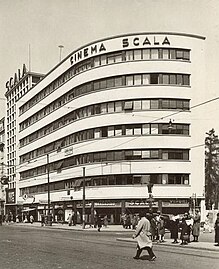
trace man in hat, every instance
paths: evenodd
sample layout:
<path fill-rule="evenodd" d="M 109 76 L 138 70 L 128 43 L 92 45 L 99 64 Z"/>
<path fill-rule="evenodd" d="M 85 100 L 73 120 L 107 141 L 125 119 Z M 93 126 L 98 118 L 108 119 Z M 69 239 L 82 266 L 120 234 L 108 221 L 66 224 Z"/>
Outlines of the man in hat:
<path fill-rule="evenodd" d="M 201 220 L 200 214 L 198 209 L 196 209 L 195 212 L 195 216 L 193 218 L 194 223 L 192 227 L 193 242 L 198 242 L 198 238 L 200 234 L 200 218 Z"/>

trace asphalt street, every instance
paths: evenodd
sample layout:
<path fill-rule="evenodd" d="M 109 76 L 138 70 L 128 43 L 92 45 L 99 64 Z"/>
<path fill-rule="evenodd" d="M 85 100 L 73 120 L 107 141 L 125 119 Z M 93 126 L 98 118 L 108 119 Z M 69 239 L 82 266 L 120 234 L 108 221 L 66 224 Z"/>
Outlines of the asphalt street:
<path fill-rule="evenodd" d="M 154 249 L 157 259 L 153 262 L 149 261 L 148 252 L 143 252 L 141 260 L 135 260 L 132 258 L 135 254 L 135 244 L 126 242 L 120 242 L 116 240 L 118 233 L 97 232 L 65 230 L 56 230 L 43 227 L 25 227 L 13 225 L 5 225 L 0 227 L 0 269 L 67 269 L 71 268 L 84 269 L 115 269 L 140 268 L 173 269 L 179 268 L 186 269 L 190 268 L 197 269 L 207 268 L 215 269 L 219 269 L 219 251 L 207 251 L 195 249 L 186 249 L 176 248 L 169 246 L 155 245 Z M 122 236 L 128 236 L 124 232 Z"/>

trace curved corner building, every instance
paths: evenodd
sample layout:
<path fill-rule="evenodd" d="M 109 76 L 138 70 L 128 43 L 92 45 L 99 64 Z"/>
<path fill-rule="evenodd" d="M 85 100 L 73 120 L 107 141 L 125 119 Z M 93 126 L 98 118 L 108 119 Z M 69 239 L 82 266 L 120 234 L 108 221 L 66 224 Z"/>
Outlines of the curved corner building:
<path fill-rule="evenodd" d="M 139 212 L 140 208 L 149 209 L 149 199 L 148 187 L 149 183 L 153 184 L 152 194 L 153 200 L 152 207 L 154 211 L 159 209 L 165 214 L 182 213 L 196 207 L 204 209 L 204 142 L 205 132 L 197 121 L 199 109 L 193 107 L 205 100 L 204 37 L 195 35 L 163 32 L 165 33 L 139 33 L 113 37 L 93 42 L 73 52 L 52 70 L 30 91 L 25 94 L 18 102 L 19 127 L 19 178 L 17 194 L 18 211 L 32 211 L 37 219 L 42 212 L 48 213 L 48 206 L 56 220 L 66 218 L 73 208 L 79 217 L 82 213 L 83 201 L 85 201 L 86 221 L 91 221 L 96 211 L 101 215 L 107 215 L 112 223 L 120 223 L 121 214 L 125 212 L 133 214 Z M 83 182 L 85 182 L 85 191 L 83 200 Z"/>

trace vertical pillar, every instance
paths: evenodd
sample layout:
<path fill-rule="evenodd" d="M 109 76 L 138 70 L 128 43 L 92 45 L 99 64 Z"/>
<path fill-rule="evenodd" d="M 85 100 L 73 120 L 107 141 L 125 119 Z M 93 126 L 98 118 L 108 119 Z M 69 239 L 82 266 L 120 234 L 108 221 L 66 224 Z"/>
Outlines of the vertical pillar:
<path fill-rule="evenodd" d="M 82 229 L 85 229 L 85 167 L 83 167 L 83 193 L 82 197 L 83 195 L 82 199 L 83 197 L 83 201 L 82 216 Z"/>
<path fill-rule="evenodd" d="M 91 225 L 94 225 L 94 201 L 91 201 Z"/>
<path fill-rule="evenodd" d="M 158 212 L 159 210 L 162 214 L 162 200 L 158 200 Z"/>

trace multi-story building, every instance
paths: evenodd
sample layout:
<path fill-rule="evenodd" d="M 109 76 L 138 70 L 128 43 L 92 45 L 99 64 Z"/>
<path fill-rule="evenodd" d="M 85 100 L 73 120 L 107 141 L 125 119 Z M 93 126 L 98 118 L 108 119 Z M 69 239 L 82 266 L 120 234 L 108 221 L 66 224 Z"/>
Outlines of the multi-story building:
<path fill-rule="evenodd" d="M 43 76 L 44 75 L 38 73 L 28 72 L 25 65 L 23 65 L 22 72 L 19 68 L 17 73 L 7 81 L 6 86 L 6 91 L 5 95 L 7 100 L 6 109 L 6 120 L 5 124 L 6 128 L 6 146 L 7 174 L 9 181 L 6 197 L 6 210 L 11 212 L 15 214 L 16 210 L 16 201 L 15 197 L 16 181 L 17 180 L 16 175 L 16 169 L 19 164 L 17 156 L 18 152 L 19 146 L 16 142 L 17 131 L 16 126 L 17 118 L 16 111 L 16 107 L 19 102 L 19 99 L 24 95 L 35 85 L 36 85 Z"/>
<path fill-rule="evenodd" d="M 198 108 L 193 107 L 205 100 L 204 37 L 190 34 L 174 33 L 137 33 L 121 36 L 116 36 L 91 43 L 74 51 L 45 76 L 35 87 L 21 98 L 17 108 L 19 134 L 17 142 L 19 146 L 19 184 L 17 190 L 17 201 L 23 204 L 23 210 L 32 211 L 36 218 L 43 212 L 47 213 L 51 206 L 53 217 L 57 220 L 67 216 L 72 209 L 79 215 L 82 213 L 82 205 L 85 200 L 86 216 L 87 220 L 93 219 L 96 210 L 100 215 L 107 215 L 112 223 L 119 223 L 122 212 L 135 213 L 142 208 L 148 209 L 148 185 L 153 183 L 153 211 L 158 209 L 167 214 L 189 211 L 189 199 L 195 194 L 196 204 L 201 210 L 204 206 L 204 145 L 203 147 L 205 133 L 197 120 Z M 85 194 L 82 186 L 85 181 Z"/>
<path fill-rule="evenodd" d="M 6 176 L 6 172 L 5 163 L 6 159 L 5 154 L 5 117 L 1 118 L 3 119 L 0 119 L 0 164 L 1 168 L 0 175 L 0 215 L 4 213 L 5 194 L 5 187 L 3 183 L 4 183 L 4 179 Z"/>

